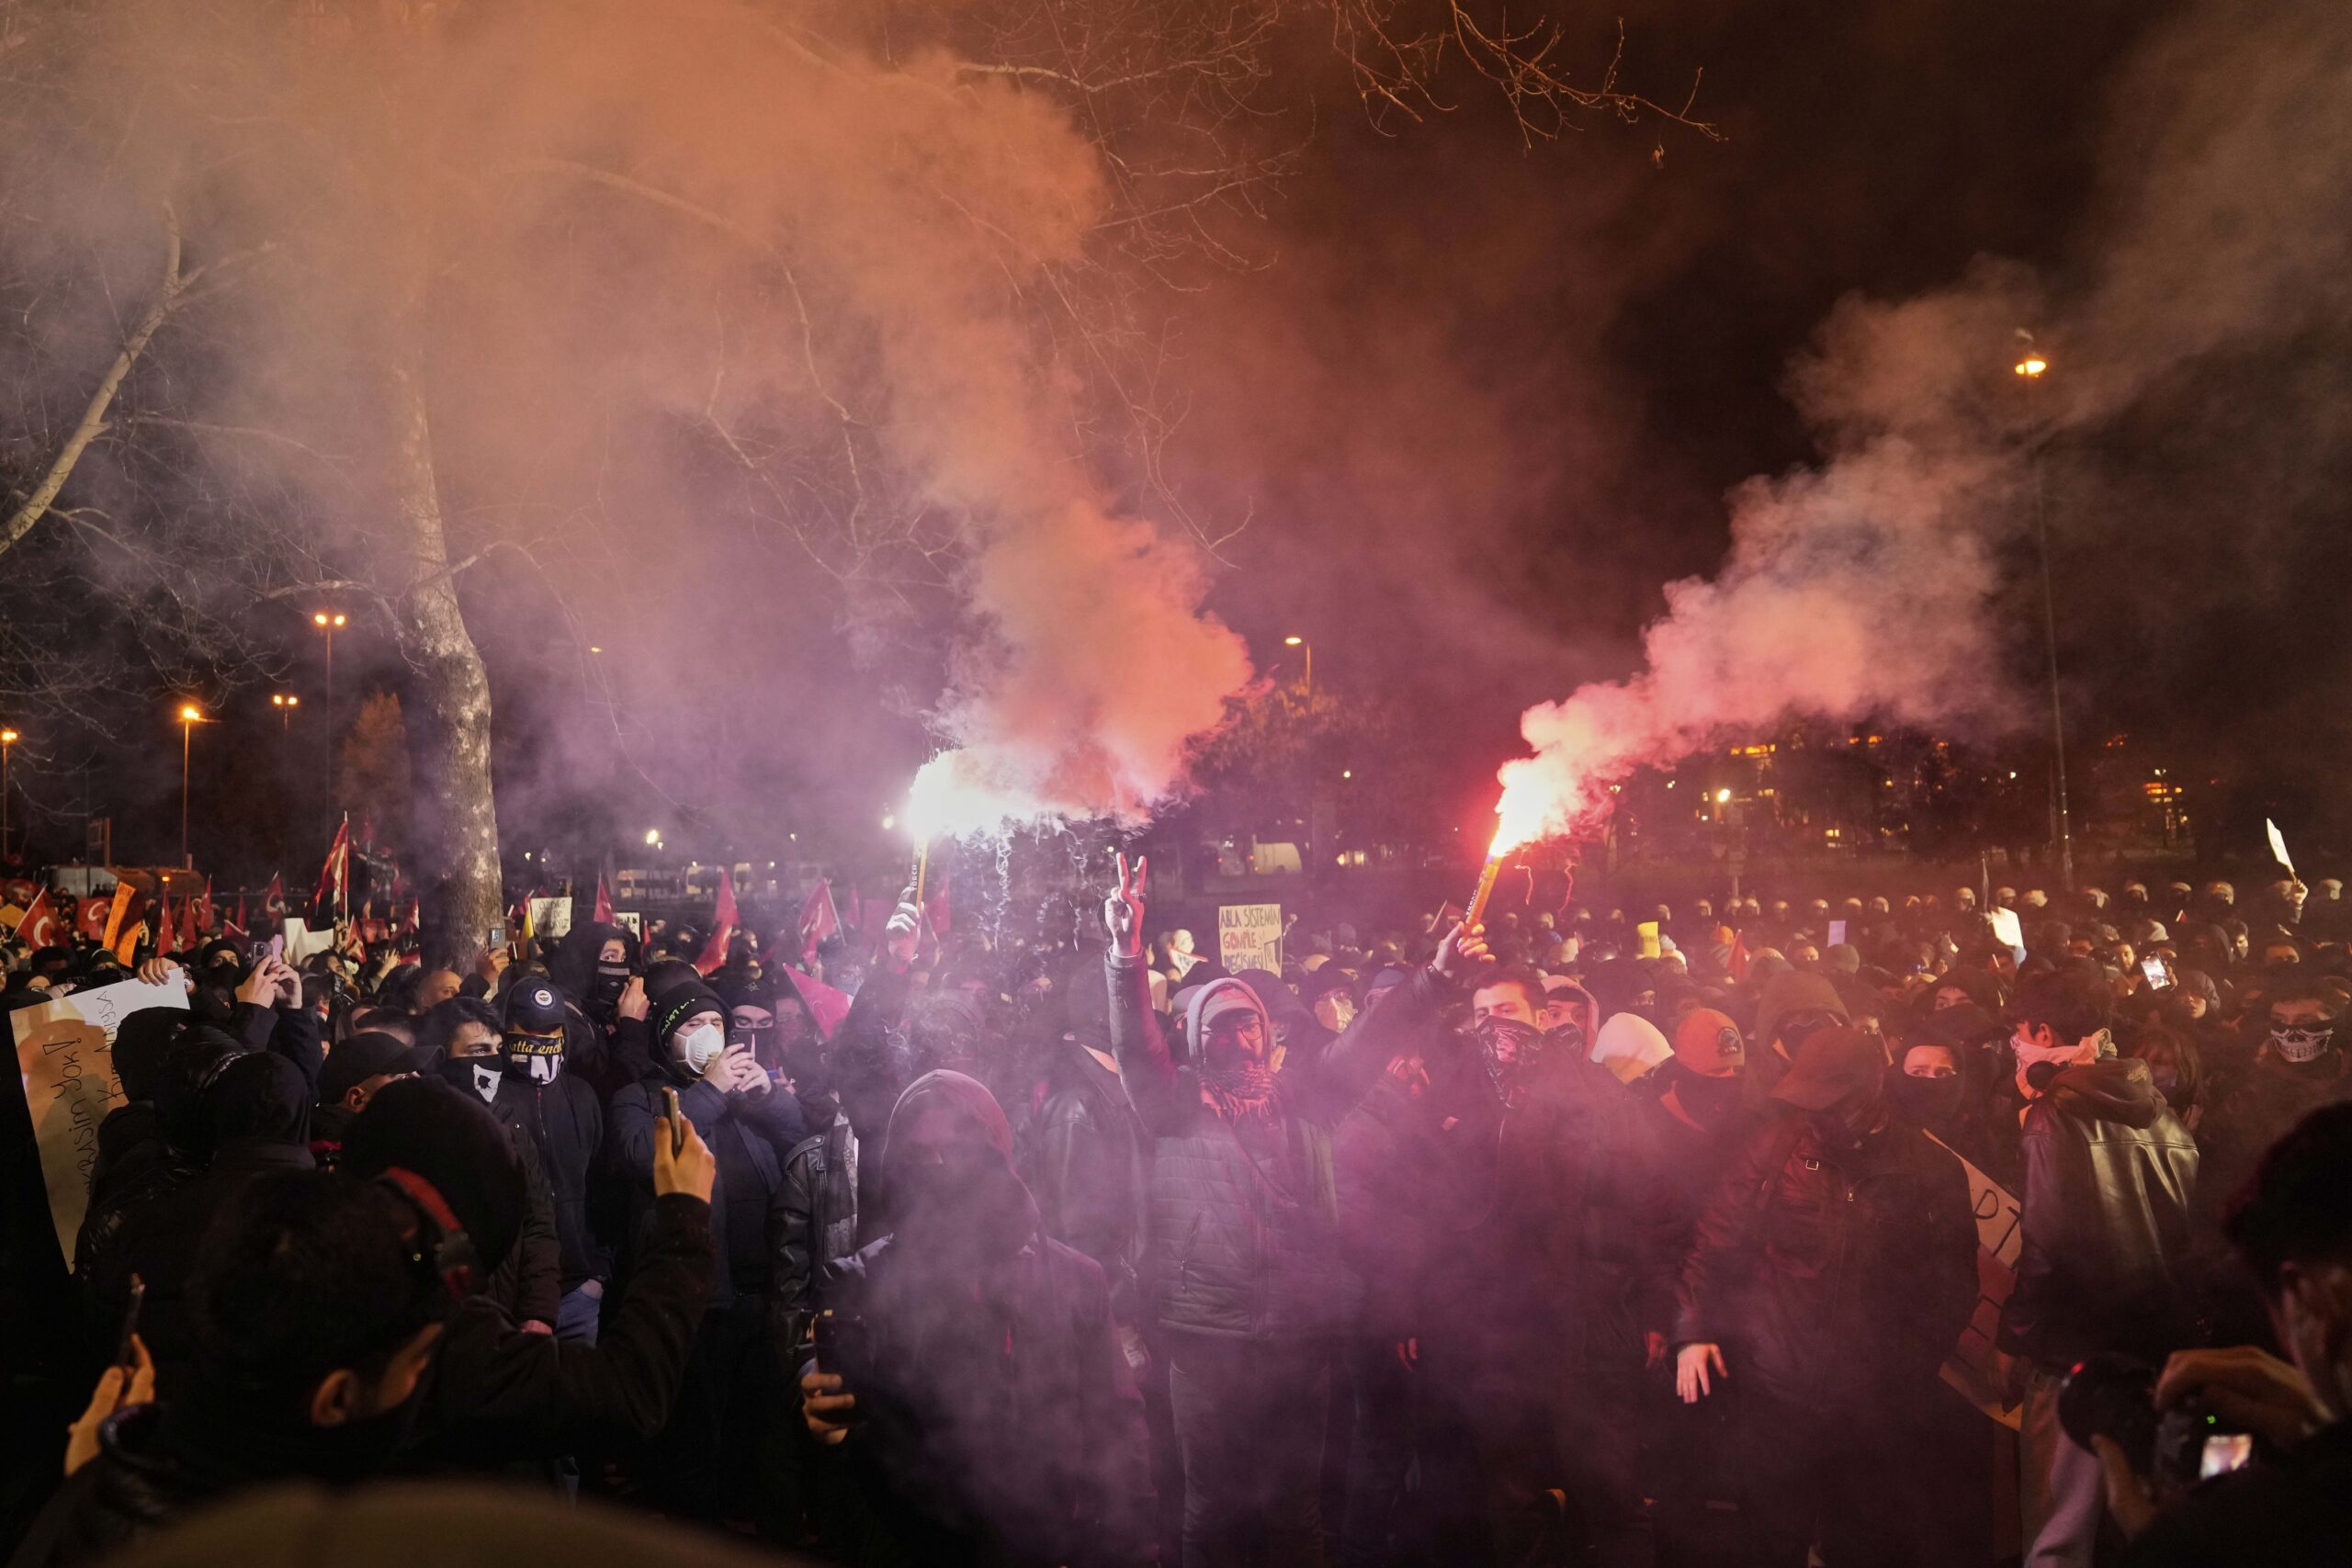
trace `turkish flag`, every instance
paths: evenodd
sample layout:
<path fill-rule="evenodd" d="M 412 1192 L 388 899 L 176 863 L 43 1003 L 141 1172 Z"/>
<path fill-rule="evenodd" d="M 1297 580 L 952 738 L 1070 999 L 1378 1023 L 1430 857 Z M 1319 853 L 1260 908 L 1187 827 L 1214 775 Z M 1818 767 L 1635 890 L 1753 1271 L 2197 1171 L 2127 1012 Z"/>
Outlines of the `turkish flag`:
<path fill-rule="evenodd" d="M 173 908 L 167 893 L 160 896 L 159 914 L 156 930 L 156 944 L 159 949 L 170 948 L 175 943 L 177 932 Z"/>
<path fill-rule="evenodd" d="M 67 940 L 67 933 L 48 891 L 44 886 L 38 894 L 18 924 L 15 934 L 20 943 L 34 948 L 61 945 Z"/>
<path fill-rule="evenodd" d="M 313 898 L 313 907 L 323 910 L 331 919 L 343 910 L 347 886 L 350 842 L 350 829 L 347 819 L 340 824 L 321 873 L 319 884 Z"/>
<path fill-rule="evenodd" d="M 39 885 L 28 879 L 12 878 L 0 885 L 0 902 L 5 902 L 28 910 L 42 890 Z"/>
<path fill-rule="evenodd" d="M 597 883 L 592 919 L 594 922 L 606 925 L 616 924 L 614 908 L 610 893 L 604 876 L 600 872 Z"/>
<path fill-rule="evenodd" d="M 265 913 L 273 924 L 285 913 L 286 901 L 281 874 L 274 873 L 272 879 L 265 894 Z"/>
<path fill-rule="evenodd" d="M 821 1037 L 829 1040 L 847 1016 L 852 1003 L 851 995 L 821 983 L 786 964 L 778 964 L 807 1009 Z"/>
<path fill-rule="evenodd" d="M 209 925 L 208 883 L 208 892 L 205 901 L 207 909 L 203 916 L 199 916 L 198 899 L 194 895 L 184 902 L 177 946 L 184 953 L 193 953 L 202 942 L 201 928 Z"/>
<path fill-rule="evenodd" d="M 239 897 L 236 914 L 233 920 L 226 922 L 227 933 L 241 937 L 248 936 L 247 917 L 247 896 L 241 890 Z"/>
<path fill-rule="evenodd" d="M 696 970 L 707 976 L 717 972 L 725 964 L 731 941 L 740 920 L 740 915 L 732 889 L 730 874 L 722 866 L 720 886 L 716 904 L 713 931 L 701 954 L 694 963 Z"/>
<path fill-rule="evenodd" d="M 93 942 L 103 942 L 111 908 L 112 898 L 92 895 L 81 898 L 75 916 L 74 930 L 76 934 Z"/>
<path fill-rule="evenodd" d="M 805 902 L 797 923 L 804 963 L 827 941 L 839 934 L 842 927 L 839 912 L 834 903 L 828 880 L 820 878 L 815 888 Z"/>

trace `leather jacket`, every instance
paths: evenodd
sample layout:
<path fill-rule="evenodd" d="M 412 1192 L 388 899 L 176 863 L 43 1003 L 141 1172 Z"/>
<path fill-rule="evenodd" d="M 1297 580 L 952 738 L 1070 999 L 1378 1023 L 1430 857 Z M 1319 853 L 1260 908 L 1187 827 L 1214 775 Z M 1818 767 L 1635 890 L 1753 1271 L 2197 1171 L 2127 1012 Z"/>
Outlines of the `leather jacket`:
<path fill-rule="evenodd" d="M 2111 1058 L 2066 1068 L 2026 1111 L 2020 1138 L 2022 1233 L 2016 1282 L 2004 1312 L 1999 1344 L 2047 1368 L 2066 1366 L 2096 1350 L 2122 1350 L 2155 1359 L 2194 1338 L 2192 1292 L 2185 1275 L 2191 1254 L 2190 1221 L 2199 1163 L 2196 1144 L 2154 1085 L 2144 1061 Z"/>

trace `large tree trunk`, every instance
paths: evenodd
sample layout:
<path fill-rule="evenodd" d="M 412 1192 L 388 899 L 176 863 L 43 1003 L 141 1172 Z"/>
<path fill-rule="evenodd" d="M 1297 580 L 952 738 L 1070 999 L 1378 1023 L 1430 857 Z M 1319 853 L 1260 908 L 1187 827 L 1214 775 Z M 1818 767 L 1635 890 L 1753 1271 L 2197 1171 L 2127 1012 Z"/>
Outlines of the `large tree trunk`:
<path fill-rule="evenodd" d="M 415 803 L 411 840 L 421 858 L 420 875 L 433 889 L 424 908 L 427 960 L 469 965 L 491 927 L 502 921 L 504 908 L 491 760 L 492 699 L 484 666 L 462 616 L 448 554 L 419 364 L 413 358 L 391 371 L 391 413 L 399 550 L 407 557 L 408 585 L 398 599 L 401 643 L 410 671 L 403 708 L 410 734 Z"/>

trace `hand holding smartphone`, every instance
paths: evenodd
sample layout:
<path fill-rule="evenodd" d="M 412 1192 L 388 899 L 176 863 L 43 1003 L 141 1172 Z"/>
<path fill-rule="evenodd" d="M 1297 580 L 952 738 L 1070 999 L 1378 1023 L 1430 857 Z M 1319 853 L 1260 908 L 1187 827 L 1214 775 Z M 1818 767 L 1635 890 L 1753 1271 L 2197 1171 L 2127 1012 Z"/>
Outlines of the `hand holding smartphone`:
<path fill-rule="evenodd" d="M 665 1111 L 670 1122 L 672 1144 L 672 1153 L 673 1159 L 684 1150 L 685 1125 L 676 1090 L 665 1085 L 662 1089 L 665 1104 Z"/>

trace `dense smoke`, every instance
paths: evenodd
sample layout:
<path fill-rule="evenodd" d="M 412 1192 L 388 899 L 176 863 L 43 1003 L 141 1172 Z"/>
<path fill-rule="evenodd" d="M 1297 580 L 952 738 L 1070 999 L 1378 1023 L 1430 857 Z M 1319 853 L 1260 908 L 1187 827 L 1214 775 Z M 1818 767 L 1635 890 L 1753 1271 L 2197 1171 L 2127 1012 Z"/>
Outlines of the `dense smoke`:
<path fill-rule="evenodd" d="M 967 69 L 945 27 L 886 33 L 864 8 L 706 1 L 390 7 L 257 0 L 159 0 L 87 11 L 56 0 L 32 37 L 60 65 L 68 107 L 22 155 L 54 207 L 17 254 L 20 273 L 96 263 L 106 291 L 141 299 L 161 276 L 163 213 L 175 215 L 192 262 L 237 255 L 238 270 L 159 347 L 125 401 L 169 412 L 176 446 L 136 476 L 141 503 L 217 528 L 190 556 L 240 570 L 218 586 L 223 611 L 243 610 L 255 585 L 233 540 L 263 539 L 264 588 L 344 582 L 367 631 L 398 618 L 367 614 L 431 566 L 395 528 L 401 439 L 389 380 L 413 375 L 430 412 L 431 462 L 473 636 L 545 711 L 582 689 L 611 724 L 556 726 L 546 744 L 508 747 L 499 783 L 509 813 L 609 773 L 616 748 L 681 797 L 772 798 L 793 784 L 776 761 L 803 752 L 809 774 L 873 773 L 830 747 L 827 723 L 877 716 L 843 688 L 874 689 L 958 754 L 956 776 L 1001 814 L 1136 815 L 1174 785 L 1185 736 L 1212 725 L 1250 669 L 1238 639 L 1200 610 L 1205 581 L 1188 542 L 1142 518 L 1092 442 L 1090 366 L 1118 363 L 1099 242 L 1118 209 L 1098 131 L 1010 72 Z M 112 310 L 96 298 L 55 333 L 106 344 Z M 52 401 L 85 395 L 89 355 L 59 355 Z M 854 682 L 811 643 L 842 649 L 863 667 Z"/>
<path fill-rule="evenodd" d="M 2153 37 L 2116 82 L 2098 213 L 2069 265 L 2046 280 L 2018 265 L 1980 259 L 1951 287 L 1898 303 L 1852 297 L 1839 304 L 1789 378 L 1789 390 L 1824 453 L 1818 466 L 1740 485 L 1730 496 L 1732 547 L 1717 575 L 1668 586 L 1666 615 L 1645 632 L 1645 668 L 1624 682 L 1591 684 L 1525 713 L 1521 730 L 1534 755 L 1505 764 L 1502 844 L 1589 826 L 1628 772 L 1796 717 L 1960 726 L 1981 732 L 2026 723 L 2011 644 L 2040 630 L 2003 615 L 2002 560 L 2034 519 L 2035 464 L 2064 465 L 2118 428 L 2186 423 L 2178 382 L 2192 374 L 2243 375 L 2241 361 L 2347 323 L 2346 190 L 2352 187 L 2352 22 L 2339 6 L 2196 6 Z M 2343 389 L 2340 373 L 2243 389 L 2267 401 L 2270 423 L 2299 429 L 2323 420 Z M 2098 476 L 2074 474 L 2071 502 L 2079 511 L 2109 503 Z M 2030 350 L 2052 364 L 2040 380 L 2017 372 Z"/>

